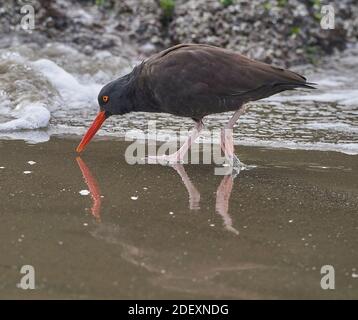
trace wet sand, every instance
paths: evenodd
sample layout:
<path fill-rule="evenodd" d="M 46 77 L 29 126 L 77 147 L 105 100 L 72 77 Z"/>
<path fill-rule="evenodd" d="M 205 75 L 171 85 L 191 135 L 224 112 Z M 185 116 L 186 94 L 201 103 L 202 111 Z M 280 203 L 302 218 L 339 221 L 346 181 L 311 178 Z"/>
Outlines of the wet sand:
<path fill-rule="evenodd" d="M 0 253 L 0 298 L 40 299 L 105 298 L 128 299 L 222 298 L 245 299 L 358 298 L 358 172 L 358 157 L 332 152 L 301 151 L 242 147 L 236 147 L 236 152 L 245 163 L 256 165 L 255 169 L 243 171 L 234 179 L 230 176 L 215 176 L 213 165 L 185 165 L 174 168 L 158 165 L 127 165 L 123 155 L 128 143 L 120 141 L 94 141 L 80 160 L 74 152 L 78 139 L 54 139 L 42 144 L 30 145 L 20 141 L 0 141 L 0 171 Z M 27 263 L 35 267 L 37 289 L 24 291 L 16 286 L 21 277 L 20 268 Z M 322 290 L 320 269 L 324 265 L 332 265 L 335 269 L 335 290 Z M 92 191 L 87 195 L 80 195 L 81 190 Z"/>

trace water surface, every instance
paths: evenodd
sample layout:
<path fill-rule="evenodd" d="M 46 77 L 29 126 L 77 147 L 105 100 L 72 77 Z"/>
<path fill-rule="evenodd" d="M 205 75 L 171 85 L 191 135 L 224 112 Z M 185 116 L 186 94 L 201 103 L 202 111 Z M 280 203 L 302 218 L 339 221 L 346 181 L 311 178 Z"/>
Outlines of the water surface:
<path fill-rule="evenodd" d="M 231 176 L 215 176 L 213 165 L 185 165 L 174 168 L 157 165 L 127 165 L 123 155 L 128 143 L 116 141 L 95 141 L 82 158 L 77 158 L 73 150 L 79 139 L 68 140 L 53 138 L 47 143 L 32 145 L 19 141 L 0 141 L 0 201 L 1 233 L 0 298 L 208 298 L 345 298 L 352 299 L 358 297 L 357 209 L 358 205 L 357 168 L 357 157 L 340 153 L 292 150 L 275 150 L 253 147 L 239 147 L 236 151 L 245 163 L 257 165 L 255 169 L 243 171 L 235 178 Z M 16 287 L 20 277 L 20 267 L 26 264 L 35 266 L 37 290 L 24 291 Z M 336 276 L 336 290 L 323 291 L 320 286 L 322 265 L 334 265 Z"/>

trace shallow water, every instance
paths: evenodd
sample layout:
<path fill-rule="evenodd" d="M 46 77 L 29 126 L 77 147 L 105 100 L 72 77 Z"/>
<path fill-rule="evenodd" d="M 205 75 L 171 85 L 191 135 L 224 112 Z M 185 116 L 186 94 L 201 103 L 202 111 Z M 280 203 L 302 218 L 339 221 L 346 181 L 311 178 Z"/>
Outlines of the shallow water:
<path fill-rule="evenodd" d="M 137 61 L 124 57 L 114 57 L 109 52 L 99 51 L 93 56 L 86 56 L 63 44 L 52 43 L 40 48 L 35 44 L 0 50 L 0 137 L 7 139 L 22 139 L 32 143 L 48 141 L 51 136 L 82 135 L 90 124 L 97 111 L 97 95 L 102 85 L 109 81 L 130 71 Z M 234 135 L 235 144 L 300 149 L 329 150 L 352 154 L 358 154 L 358 141 L 357 137 L 358 127 L 358 91 L 355 85 L 358 81 L 358 48 L 353 48 L 334 58 L 330 58 L 324 66 L 314 70 L 310 67 L 302 67 L 297 69 L 308 76 L 309 80 L 318 83 L 318 89 L 313 92 L 296 92 L 274 96 L 261 102 L 253 103 L 246 114 L 239 121 Z M 164 115 L 136 113 L 120 117 L 113 117 L 107 121 L 99 135 L 115 138 L 123 138 L 129 130 L 135 128 L 148 132 L 148 120 L 157 120 L 157 130 L 174 130 L 169 135 L 172 139 L 180 128 L 190 129 L 193 124 L 190 120 Z M 209 130 L 218 129 L 228 121 L 230 113 L 209 116 L 205 121 Z M 160 133 L 156 139 L 163 140 L 165 133 Z M 210 141 L 217 142 L 218 136 Z M 203 141 L 209 142 L 204 136 Z"/>
<path fill-rule="evenodd" d="M 126 57 L 114 57 L 109 52 L 99 51 L 92 57 L 83 55 L 63 44 L 52 43 L 40 48 L 35 44 L 0 50 L 0 206 L 1 225 L 0 297 L 33 298 L 354 298 L 358 296 L 357 214 L 358 94 L 356 88 L 358 69 L 358 49 L 353 49 L 329 61 L 327 69 L 297 68 L 320 86 L 315 92 L 296 92 L 278 95 L 252 105 L 236 126 L 234 137 L 240 159 L 255 169 L 240 172 L 237 177 L 214 175 L 214 165 L 186 165 L 173 168 L 156 165 L 128 165 L 123 158 L 128 142 L 123 142 L 123 137 L 142 137 L 131 129 L 142 129 L 150 138 L 162 141 L 176 137 L 180 129 L 190 130 L 191 121 L 166 115 L 136 113 L 109 119 L 82 159 L 75 157 L 74 149 L 97 112 L 97 94 L 103 84 L 130 71 L 136 61 Z M 228 121 L 230 114 L 209 116 L 205 121 L 209 130 L 203 133 L 200 142 L 218 144 L 218 129 Z M 15 286 L 20 280 L 19 270 L 24 263 L 35 266 L 37 290 L 25 292 Z M 333 265 L 336 272 L 336 290 L 322 291 L 320 268 L 324 265 Z M 157 136 L 148 128 L 148 120 L 156 120 Z"/>
<path fill-rule="evenodd" d="M 214 298 L 300 298 L 358 298 L 357 209 L 358 205 L 357 170 L 357 157 L 340 153 L 292 150 L 272 150 L 254 147 L 239 147 L 236 151 L 245 163 L 257 165 L 255 169 L 241 172 L 236 178 L 229 176 L 215 176 L 213 165 L 187 165 L 174 168 L 157 165 L 127 165 L 123 156 L 128 143 L 117 141 L 95 141 L 81 160 L 73 151 L 79 140 L 52 139 L 46 143 L 33 145 L 18 141 L 0 141 L 0 207 L 1 224 L 0 298 L 7 298 Z M 25 291 L 15 286 L 21 278 L 20 267 L 28 263 L 35 268 L 37 289 Z M 324 265 L 331 265 L 335 268 L 336 290 L 322 290 L 320 269 Z"/>

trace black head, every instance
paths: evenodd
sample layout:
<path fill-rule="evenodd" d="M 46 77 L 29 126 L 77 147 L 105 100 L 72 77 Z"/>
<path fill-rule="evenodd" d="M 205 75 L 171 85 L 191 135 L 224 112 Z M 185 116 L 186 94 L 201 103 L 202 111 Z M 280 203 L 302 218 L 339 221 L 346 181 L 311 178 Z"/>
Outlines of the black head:
<path fill-rule="evenodd" d="M 101 111 L 105 111 L 107 117 L 114 115 L 121 115 L 130 112 L 131 109 L 129 83 L 129 75 L 126 75 L 107 84 L 102 88 L 98 96 L 98 101 Z"/>
<path fill-rule="evenodd" d="M 113 81 L 104 86 L 100 92 L 98 98 L 98 102 L 100 107 L 100 111 L 95 119 L 93 123 L 85 135 L 77 148 L 77 152 L 82 152 L 86 146 L 88 144 L 107 118 L 112 115 L 121 115 L 129 112 L 133 110 L 132 105 L 133 97 L 133 85 L 130 84 L 130 75 L 128 75 Z"/>

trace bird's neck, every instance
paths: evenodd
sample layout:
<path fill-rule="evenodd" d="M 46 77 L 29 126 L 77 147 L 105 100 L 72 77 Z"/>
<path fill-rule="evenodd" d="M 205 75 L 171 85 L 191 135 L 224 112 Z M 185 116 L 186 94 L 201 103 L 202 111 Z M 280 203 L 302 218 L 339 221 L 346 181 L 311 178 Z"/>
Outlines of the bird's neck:
<path fill-rule="evenodd" d="M 127 87 L 128 96 L 132 97 L 130 98 L 131 112 L 138 112 L 142 111 L 149 112 L 156 112 L 156 105 L 155 100 L 151 93 L 151 91 L 147 83 L 141 73 L 142 72 L 143 64 L 136 66 L 129 76 L 129 79 Z"/>

